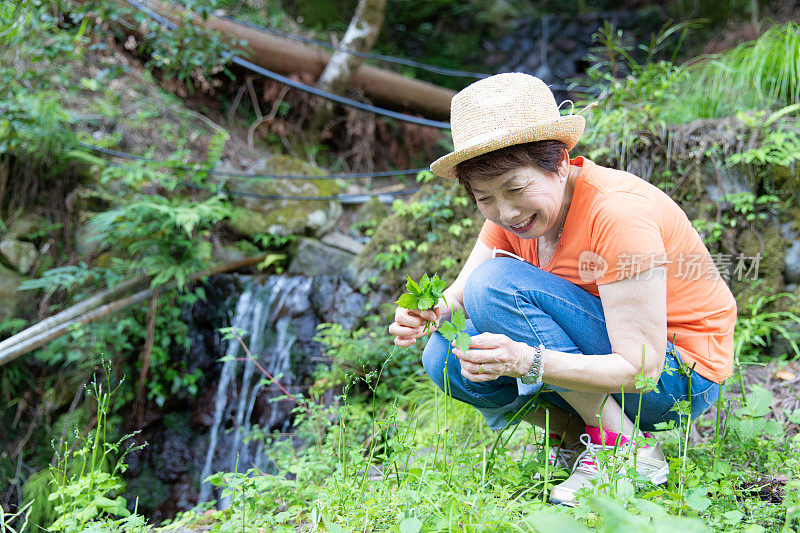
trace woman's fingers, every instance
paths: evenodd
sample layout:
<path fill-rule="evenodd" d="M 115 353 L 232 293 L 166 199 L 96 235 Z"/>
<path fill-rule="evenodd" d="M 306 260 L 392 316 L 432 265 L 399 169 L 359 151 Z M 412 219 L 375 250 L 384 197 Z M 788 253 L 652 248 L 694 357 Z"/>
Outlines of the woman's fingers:
<path fill-rule="evenodd" d="M 434 312 L 430 310 L 423 311 L 413 310 L 409 310 L 401 308 L 397 308 L 395 315 L 395 322 L 402 325 L 410 327 L 420 327 L 425 325 L 430 322 L 435 322 L 436 316 Z"/>
<path fill-rule="evenodd" d="M 394 338 L 394 344 L 400 347 L 410 347 L 416 342 L 416 338 L 399 336 Z"/>
<path fill-rule="evenodd" d="M 411 337 L 416 338 L 422 335 L 423 327 L 411 327 L 400 324 L 396 322 L 390 325 L 388 329 L 389 333 L 396 336 Z"/>
<path fill-rule="evenodd" d="M 462 362 L 466 361 L 467 362 L 476 364 L 488 364 L 503 363 L 503 357 L 501 352 L 497 349 L 470 349 L 465 352 L 463 352 L 456 348 L 453 348 L 453 354 L 457 356 Z"/>
<path fill-rule="evenodd" d="M 495 380 L 502 374 L 498 374 L 495 370 L 484 365 L 483 370 L 477 365 L 467 367 L 462 361 L 461 375 L 465 378 L 473 382 L 481 382 Z"/>

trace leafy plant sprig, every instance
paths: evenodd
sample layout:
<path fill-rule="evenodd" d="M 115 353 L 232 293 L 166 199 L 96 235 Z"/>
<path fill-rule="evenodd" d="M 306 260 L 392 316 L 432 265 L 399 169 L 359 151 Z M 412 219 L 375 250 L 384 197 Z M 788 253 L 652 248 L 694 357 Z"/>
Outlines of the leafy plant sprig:
<path fill-rule="evenodd" d="M 466 319 L 462 309 L 458 309 L 453 312 L 450 321 L 445 321 L 439 328 L 439 333 L 451 343 L 455 342 L 455 346 L 464 353 L 469 348 L 471 341 L 470 335 L 466 333 Z"/>
<path fill-rule="evenodd" d="M 440 298 L 443 298 L 443 290 L 445 286 L 445 282 L 439 279 L 437 274 L 431 277 L 424 273 L 418 284 L 408 276 L 406 287 L 408 292 L 402 295 L 396 302 L 401 307 L 412 310 L 427 310 L 432 308 Z M 458 309 L 452 315 L 450 320 L 443 323 L 439 328 L 439 332 L 451 343 L 455 341 L 456 347 L 465 352 L 469 347 L 471 339 L 466 332 L 466 319 L 462 310 Z"/>
<path fill-rule="evenodd" d="M 418 283 L 409 277 L 407 279 L 406 288 L 408 292 L 402 295 L 396 302 L 400 307 L 411 310 L 425 310 L 432 309 L 443 295 L 443 291 L 445 287 L 446 283 L 435 274 L 431 277 L 424 273 L 422 277 Z"/>

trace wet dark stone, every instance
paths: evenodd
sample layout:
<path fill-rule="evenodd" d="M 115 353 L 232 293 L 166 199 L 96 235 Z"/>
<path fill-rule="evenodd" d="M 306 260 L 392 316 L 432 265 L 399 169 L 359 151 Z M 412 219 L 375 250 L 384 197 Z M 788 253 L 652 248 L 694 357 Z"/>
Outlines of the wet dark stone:
<path fill-rule="evenodd" d="M 154 473 L 158 478 L 168 482 L 177 481 L 183 473 L 187 472 L 192 466 L 194 458 L 189 445 L 189 436 L 175 431 L 167 430 L 151 445 L 150 456 L 150 462 Z"/>
<path fill-rule="evenodd" d="M 131 450 L 126 456 L 125 461 L 127 468 L 124 473 L 124 477 L 129 478 L 134 478 L 139 476 L 146 465 L 148 452 L 145 448 Z M 131 444 L 135 445 L 144 442 L 144 438 L 140 435 L 135 438 L 127 440 L 124 444 L 125 450 Z"/>
<path fill-rule="evenodd" d="M 309 308 L 306 312 L 299 316 L 294 317 L 291 324 L 292 330 L 295 334 L 298 340 L 304 341 L 313 339 L 316 333 L 316 327 L 319 322 L 313 311 Z"/>
<path fill-rule="evenodd" d="M 170 490 L 163 502 L 154 509 L 151 515 L 151 522 L 156 524 L 165 520 L 173 517 L 179 513 L 190 510 L 196 505 L 199 494 L 190 475 L 183 475 L 175 484 L 171 486 Z"/>
<path fill-rule="evenodd" d="M 302 382 L 310 379 L 313 371 L 317 363 L 322 357 L 322 348 L 319 342 L 311 340 L 296 340 L 291 350 L 292 360 L 291 370 L 294 377 L 294 382 Z"/>
<path fill-rule="evenodd" d="M 347 283 L 341 283 L 336 293 L 337 309 L 337 322 L 347 329 L 352 329 L 356 324 L 365 314 L 365 309 L 366 297 L 358 292 L 354 291 Z"/>
<path fill-rule="evenodd" d="M 217 387 L 208 387 L 199 392 L 195 400 L 192 405 L 190 415 L 190 421 L 192 426 L 206 430 L 210 428 L 213 424 L 214 411 L 215 407 L 214 403 Z"/>
<path fill-rule="evenodd" d="M 340 281 L 337 276 L 327 275 L 315 277 L 312 283 L 311 303 L 315 312 L 323 322 L 332 322 L 335 315 L 335 296 Z"/>
<path fill-rule="evenodd" d="M 335 276 L 321 276 L 314 279 L 311 300 L 314 310 L 323 322 L 339 323 L 347 329 L 351 329 L 365 314 L 364 308 L 366 297 L 355 291 L 346 282 Z"/>
<path fill-rule="evenodd" d="M 241 291 L 237 277 L 229 275 L 211 276 L 203 288 L 206 295 L 206 300 L 200 300 L 190 307 L 184 308 L 181 313 L 181 320 L 187 324 L 190 346 L 186 352 L 175 358 L 185 361 L 190 372 L 197 368 L 205 372 L 213 369 L 218 363 L 218 359 L 224 355 L 225 343 L 217 329 L 229 325 L 231 312 L 230 303 Z"/>
<path fill-rule="evenodd" d="M 145 468 L 138 476 L 127 482 L 126 489 L 124 494 L 127 504 L 128 510 L 132 512 L 135 510 L 140 514 L 149 515 L 166 499 L 170 489 L 169 485 L 157 477 L 150 468 Z"/>
<path fill-rule="evenodd" d="M 290 427 L 292 418 L 291 411 L 296 405 L 294 401 L 286 398 L 276 399 L 285 396 L 281 390 L 273 386 L 261 390 L 257 399 L 254 405 L 253 414 L 253 422 L 257 423 L 266 434 L 275 431 L 284 432 Z M 295 393 L 294 389 L 289 392 Z"/>

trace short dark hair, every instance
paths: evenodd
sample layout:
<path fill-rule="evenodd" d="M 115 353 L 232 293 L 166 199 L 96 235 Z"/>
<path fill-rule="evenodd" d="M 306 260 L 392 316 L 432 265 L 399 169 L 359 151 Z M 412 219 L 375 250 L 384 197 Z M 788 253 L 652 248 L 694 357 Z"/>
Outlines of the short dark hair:
<path fill-rule="evenodd" d="M 564 156 L 564 152 L 567 148 L 564 142 L 553 140 L 543 140 L 513 145 L 480 155 L 457 164 L 455 170 L 457 178 L 474 202 L 475 198 L 471 186 L 472 182 L 490 178 L 501 175 L 513 169 L 525 166 L 532 166 L 555 175 Z"/>

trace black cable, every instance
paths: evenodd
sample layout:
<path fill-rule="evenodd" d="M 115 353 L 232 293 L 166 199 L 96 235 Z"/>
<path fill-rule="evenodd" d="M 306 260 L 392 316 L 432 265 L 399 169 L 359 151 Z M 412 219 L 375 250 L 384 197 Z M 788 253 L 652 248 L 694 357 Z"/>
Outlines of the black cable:
<path fill-rule="evenodd" d="M 219 176 L 249 179 L 311 180 L 340 180 L 382 177 L 417 174 L 428 169 L 422 168 L 392 171 L 360 172 L 321 175 L 273 174 L 255 174 L 205 169 L 182 165 L 169 167 L 175 170 L 181 170 Z M 165 162 L 111 149 L 93 145 L 87 143 L 79 142 L 79 146 L 104 154 L 131 160 L 140 161 L 161 166 L 168 166 Z"/>
<path fill-rule="evenodd" d="M 318 39 L 300 36 L 286 32 L 262 26 L 226 15 L 215 15 L 219 18 L 263 32 L 309 44 L 314 44 L 329 49 L 368 59 L 375 59 L 380 61 L 414 67 L 434 73 L 439 74 L 458 77 L 467 77 L 479 79 L 488 78 L 490 74 L 477 73 L 422 63 L 413 60 L 387 55 L 349 50 Z"/>
<path fill-rule="evenodd" d="M 300 82 L 296 82 L 286 77 L 263 68 L 251 62 L 236 56 L 232 56 L 232 62 L 259 74 L 279 82 L 318 96 L 352 107 L 380 115 L 420 125 L 432 127 L 446 130 L 450 130 L 450 123 L 415 117 L 410 115 L 393 111 L 357 101 L 352 99 L 334 94 Z"/>
<path fill-rule="evenodd" d="M 344 194 L 321 196 L 307 196 L 285 195 L 252 193 L 252 192 L 221 189 L 216 189 L 206 186 L 197 185 L 186 182 L 178 182 L 180 186 L 185 188 L 210 192 L 216 194 L 221 194 L 242 197 L 247 197 L 266 200 L 314 201 L 336 200 L 342 203 L 363 203 L 371 198 L 393 198 L 397 196 L 409 195 L 417 192 L 420 187 L 391 192 L 348 194 Z"/>
<path fill-rule="evenodd" d="M 163 25 L 167 26 L 170 30 L 174 30 L 180 27 L 174 23 L 151 8 L 141 3 L 136 0 L 126 0 L 129 4 L 141 11 L 145 13 L 158 22 Z"/>
<path fill-rule="evenodd" d="M 230 58 L 233 63 L 273 80 L 298 89 L 336 102 L 345 105 L 380 115 L 415 124 L 448 130 L 450 126 L 449 122 L 435 121 L 393 111 L 331 93 L 303 83 L 294 81 L 286 77 L 268 70 L 251 62 L 226 52 L 222 57 Z M 136 0 L 125 0 L 131 5 L 173 30 L 178 26 Z"/>
<path fill-rule="evenodd" d="M 399 196 L 412 194 L 418 191 L 420 187 L 391 192 L 345 194 L 322 196 L 304 196 L 254 193 L 246 191 L 228 190 L 223 188 L 215 189 L 211 187 L 193 184 L 181 180 L 177 185 L 186 188 L 239 197 L 249 197 L 258 199 L 269 200 L 312 201 L 336 200 L 342 203 L 363 203 L 374 197 L 386 199 L 390 199 Z M 79 142 L 80 146 L 91 148 L 98 148 L 104 153 L 121 157 L 125 157 L 146 162 L 155 162 L 143 157 L 98 147 Z M 314 179 L 325 178 L 320 176 L 309 176 L 302 179 Z M 301 179 L 298 175 L 289 177 L 295 179 Z M 110 165 L 114 163 L 105 162 Z"/>

